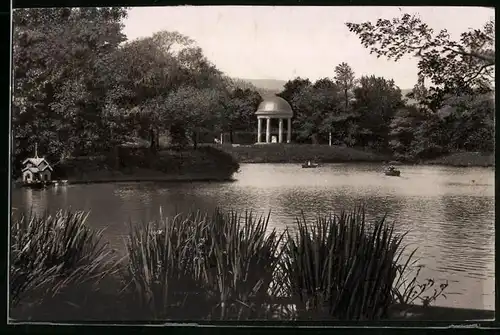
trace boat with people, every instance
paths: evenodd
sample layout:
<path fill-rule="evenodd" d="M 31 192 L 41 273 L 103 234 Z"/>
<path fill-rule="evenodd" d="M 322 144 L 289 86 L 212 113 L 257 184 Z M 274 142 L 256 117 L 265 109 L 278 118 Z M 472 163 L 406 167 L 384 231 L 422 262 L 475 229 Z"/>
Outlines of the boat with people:
<path fill-rule="evenodd" d="M 395 169 L 395 167 L 394 166 L 390 166 L 389 168 L 384 171 L 385 175 L 390 176 L 397 176 L 399 177 L 401 173 L 400 170 Z"/>
<path fill-rule="evenodd" d="M 315 168 L 319 166 L 320 165 L 316 163 L 312 163 L 311 161 L 309 161 L 304 164 L 302 164 L 302 168 Z"/>

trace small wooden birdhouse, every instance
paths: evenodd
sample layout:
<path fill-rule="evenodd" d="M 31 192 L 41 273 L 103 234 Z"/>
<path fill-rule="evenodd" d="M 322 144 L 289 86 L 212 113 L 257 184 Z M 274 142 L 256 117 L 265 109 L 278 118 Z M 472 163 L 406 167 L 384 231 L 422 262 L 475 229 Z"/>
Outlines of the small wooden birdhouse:
<path fill-rule="evenodd" d="M 22 164 L 23 166 L 22 172 L 23 182 L 26 183 L 48 182 L 51 181 L 51 177 L 53 170 L 49 163 L 46 159 L 42 157 L 38 157 L 37 151 L 37 147 L 35 144 L 35 157 L 25 159 Z"/>

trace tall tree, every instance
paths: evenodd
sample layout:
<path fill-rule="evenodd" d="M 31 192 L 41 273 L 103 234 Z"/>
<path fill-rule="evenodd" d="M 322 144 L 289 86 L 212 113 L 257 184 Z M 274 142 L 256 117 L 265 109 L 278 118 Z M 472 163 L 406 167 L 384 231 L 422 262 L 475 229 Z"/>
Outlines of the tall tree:
<path fill-rule="evenodd" d="M 407 96 L 409 98 L 416 100 L 419 107 L 424 107 L 428 104 L 426 104 L 428 95 L 428 91 L 429 91 L 425 85 L 425 79 L 423 76 L 419 76 L 417 82 L 414 86 L 412 90 Z"/>
<path fill-rule="evenodd" d="M 416 130 L 425 122 L 429 120 L 431 116 L 426 109 L 415 105 L 410 105 L 399 109 L 392 120 L 389 127 L 390 130 L 389 135 L 390 140 L 389 145 L 396 159 L 410 160 L 414 158 L 412 150 L 417 145 Z"/>
<path fill-rule="evenodd" d="M 186 144 L 185 139 L 190 138 L 196 150 L 198 141 L 198 135 L 200 131 L 208 130 L 211 131 L 215 129 L 222 106 L 220 102 L 221 96 L 221 92 L 213 88 L 206 88 L 200 89 L 188 86 L 183 86 L 178 89 L 170 93 L 161 103 L 166 111 L 163 115 L 163 122 L 173 125 L 175 125 L 174 136 L 180 136 L 176 144 Z M 154 107 L 160 107 L 158 104 Z"/>
<path fill-rule="evenodd" d="M 353 69 L 346 63 L 344 62 L 336 66 L 335 71 L 335 76 L 334 78 L 336 83 L 343 92 L 344 96 L 344 107 L 347 112 L 349 105 L 349 93 L 354 89 L 356 81 Z"/>
<path fill-rule="evenodd" d="M 161 113 L 169 113 L 162 104 L 172 92 L 182 93 L 181 87 L 202 89 L 209 88 L 218 88 L 224 86 L 224 78 L 219 70 L 207 60 L 202 51 L 193 40 L 177 32 L 162 31 L 152 36 L 131 41 L 123 46 L 116 55 L 122 62 L 114 61 L 119 70 L 108 71 L 112 76 L 115 72 L 115 80 L 119 81 L 113 90 L 113 98 L 110 104 L 119 106 L 115 110 L 119 113 L 123 113 L 133 120 L 141 120 L 142 127 L 147 127 L 149 135 L 150 148 L 153 153 L 157 151 L 160 133 L 167 130 L 174 134 L 186 134 L 186 124 L 183 120 L 182 109 L 178 111 L 178 115 L 169 114 L 168 118 Z M 172 118 L 177 116 L 179 123 Z M 180 106 L 176 102 L 173 106 Z M 164 121 L 168 119 L 170 123 Z"/>
<path fill-rule="evenodd" d="M 284 86 L 284 90 L 277 95 L 281 97 L 290 103 L 293 99 L 294 95 L 298 93 L 304 88 L 309 86 L 312 85 L 312 84 L 309 79 L 305 79 L 298 77 L 296 78 L 288 81 Z"/>
<path fill-rule="evenodd" d="M 13 95 L 13 121 L 15 149 L 15 157 L 28 154 L 36 142 L 48 157 L 57 159 L 74 153 L 74 149 L 89 150 L 105 145 L 105 141 L 98 141 L 101 135 L 99 130 L 106 86 L 100 78 L 99 63 L 115 50 L 125 38 L 121 31 L 123 19 L 126 15 L 126 8 L 113 7 L 109 8 L 58 8 L 16 9 L 13 13 L 13 68 L 14 72 Z"/>
<path fill-rule="evenodd" d="M 230 143 L 233 143 L 234 139 L 234 131 L 247 131 L 255 129 L 256 123 L 256 119 L 254 114 L 258 106 L 262 100 L 262 98 L 256 90 L 236 88 L 223 95 L 221 115 L 219 117 L 221 131 L 225 132 L 229 132 L 230 139 Z"/>
<path fill-rule="evenodd" d="M 461 38 L 457 41 L 452 39 L 445 29 L 437 33 L 418 17 L 414 15 L 404 14 L 401 18 L 385 19 L 380 19 L 374 24 L 370 22 L 356 23 L 351 22 L 346 24 L 350 31 L 355 33 L 360 39 L 362 44 L 378 57 L 384 56 L 390 59 L 398 60 L 405 55 L 410 54 L 418 58 L 419 75 L 429 79 L 433 85 L 429 93 L 432 103 L 430 107 L 435 110 L 439 109 L 448 95 L 469 94 L 477 90 L 484 92 L 491 91 L 492 87 L 491 83 L 494 78 L 495 54 L 495 48 L 494 19 L 490 20 L 480 29 L 472 29 L 461 34 Z"/>
<path fill-rule="evenodd" d="M 108 66 L 102 70 L 108 75 L 108 80 L 114 83 L 108 94 L 108 104 L 116 107 L 108 109 L 111 118 L 126 118 L 128 129 L 146 130 L 150 143 L 150 148 L 153 153 L 157 151 L 160 128 L 161 109 L 152 108 L 149 100 L 165 95 L 179 87 L 183 80 L 180 65 L 176 58 L 167 52 L 157 39 L 149 37 L 128 42 L 115 52 Z"/>
<path fill-rule="evenodd" d="M 359 127 L 359 140 L 363 146 L 372 146 L 378 149 L 383 149 L 387 148 L 389 140 L 389 126 L 392 119 L 397 111 L 404 106 L 400 89 L 395 85 L 393 80 L 387 80 L 381 77 L 369 76 L 363 76 L 359 81 L 359 86 L 354 90 L 355 100 L 353 107 L 357 115 L 357 123 Z"/>
<path fill-rule="evenodd" d="M 312 86 L 305 87 L 293 96 L 292 103 L 295 112 L 294 127 L 297 132 L 298 139 L 302 141 L 309 140 L 314 144 L 318 143 L 328 132 L 332 131 L 334 124 L 333 116 L 339 115 L 341 102 L 339 90 L 333 82 L 323 79 L 319 83 L 316 87 Z"/>

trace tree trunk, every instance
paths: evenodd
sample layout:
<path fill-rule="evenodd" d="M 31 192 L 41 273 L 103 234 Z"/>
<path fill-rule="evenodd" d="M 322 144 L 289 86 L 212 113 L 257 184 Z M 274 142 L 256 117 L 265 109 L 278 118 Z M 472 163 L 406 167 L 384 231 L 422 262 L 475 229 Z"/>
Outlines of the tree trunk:
<path fill-rule="evenodd" d="M 156 128 L 156 143 L 158 150 L 160 147 L 160 140 L 159 142 L 160 133 L 159 128 Z"/>
<path fill-rule="evenodd" d="M 115 170 L 119 170 L 120 166 L 120 153 L 118 145 L 117 147 L 116 145 L 113 149 L 114 162 L 114 166 Z"/>
<path fill-rule="evenodd" d="M 229 140 L 232 145 L 233 143 L 233 131 L 231 128 L 229 132 L 230 138 Z"/>
<path fill-rule="evenodd" d="M 318 135 L 317 133 L 313 133 L 311 137 L 311 140 L 312 144 L 317 144 L 318 142 Z"/>
<path fill-rule="evenodd" d="M 151 126 L 150 129 L 150 150 L 152 153 L 156 153 L 157 149 L 157 143 L 156 141 L 157 137 L 155 133 L 154 127 Z"/>
<path fill-rule="evenodd" d="M 198 144 L 198 133 L 197 131 L 193 131 L 192 135 L 193 147 L 194 150 L 197 150 Z"/>
<path fill-rule="evenodd" d="M 346 89 L 344 90 L 345 102 L 345 111 L 349 110 L 348 109 L 348 90 Z"/>

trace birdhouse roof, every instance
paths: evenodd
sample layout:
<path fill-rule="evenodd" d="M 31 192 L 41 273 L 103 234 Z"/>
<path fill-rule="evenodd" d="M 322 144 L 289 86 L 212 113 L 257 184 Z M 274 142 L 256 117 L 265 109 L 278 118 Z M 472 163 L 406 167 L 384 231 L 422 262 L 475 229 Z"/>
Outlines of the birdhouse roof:
<path fill-rule="evenodd" d="M 33 173 L 36 173 L 41 172 L 38 168 L 34 167 L 27 167 L 23 169 L 22 172 L 29 171 Z"/>
<path fill-rule="evenodd" d="M 37 169 L 37 171 L 43 171 L 47 169 L 53 170 L 52 168 L 45 158 L 40 158 L 36 157 L 38 158 L 27 158 L 27 159 L 23 161 L 23 165 L 25 165 L 29 163 L 32 163 Z M 46 166 L 42 169 L 41 170 L 37 168 L 44 162 L 45 162 Z M 24 172 L 24 169 L 23 170 Z"/>

